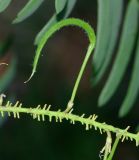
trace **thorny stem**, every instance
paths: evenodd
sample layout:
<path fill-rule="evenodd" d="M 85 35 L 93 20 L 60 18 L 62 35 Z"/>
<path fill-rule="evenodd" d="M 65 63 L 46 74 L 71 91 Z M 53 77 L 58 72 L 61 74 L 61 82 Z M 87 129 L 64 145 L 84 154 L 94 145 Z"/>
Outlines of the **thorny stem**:
<path fill-rule="evenodd" d="M 56 119 L 56 122 L 60 121 L 61 123 L 63 119 L 70 120 L 71 123 L 75 124 L 75 122 L 80 122 L 81 124 L 86 126 L 86 130 L 88 130 L 92 128 L 92 125 L 95 129 L 99 129 L 101 133 L 104 132 L 112 132 L 116 134 L 120 134 L 123 142 L 124 139 L 130 139 L 131 141 L 135 140 L 136 142 L 136 146 L 138 146 L 139 144 L 139 133 L 136 134 L 128 132 L 128 128 L 124 129 L 117 128 L 111 125 L 109 125 L 105 123 L 97 122 L 96 120 L 97 116 L 96 115 L 92 115 L 86 118 L 85 119 L 84 114 L 81 116 L 76 115 L 71 113 L 72 111 L 72 109 L 69 113 L 61 112 L 60 110 L 56 111 L 50 111 L 50 106 L 46 109 L 47 106 L 46 105 L 41 109 L 39 105 L 37 108 L 21 108 L 22 104 L 18 104 L 20 103 L 18 102 L 14 105 L 12 105 L 9 101 L 5 106 L 1 106 L 0 104 L 0 111 L 2 116 L 4 116 L 4 113 L 8 113 L 9 117 L 11 114 L 11 112 L 14 116 L 14 118 L 20 118 L 20 113 L 24 113 L 29 114 L 35 118 L 35 119 L 37 118 L 39 122 L 42 118 L 43 122 L 45 120 L 45 116 L 48 116 L 50 121 L 51 121 L 53 117 Z"/>

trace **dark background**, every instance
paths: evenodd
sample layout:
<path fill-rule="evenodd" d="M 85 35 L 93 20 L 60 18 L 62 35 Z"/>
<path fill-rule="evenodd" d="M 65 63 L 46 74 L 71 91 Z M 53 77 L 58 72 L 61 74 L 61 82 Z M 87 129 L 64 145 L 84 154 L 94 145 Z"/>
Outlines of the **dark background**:
<path fill-rule="evenodd" d="M 31 72 L 33 59 L 35 52 L 35 47 L 33 43 L 36 35 L 53 14 L 54 12 L 54 1 L 47 1 L 28 19 L 21 23 L 13 25 L 12 22 L 18 12 L 27 1 L 25 0 L 20 1 L 14 0 L 8 9 L 0 15 L 0 42 L 5 41 L 8 37 L 12 37 L 11 43 L 7 50 L 8 60 L 14 55 L 17 60 L 17 70 L 15 78 L 12 82 L 6 89 L 4 93 L 7 95 L 12 95 L 13 99 L 22 102 L 24 107 L 34 107 L 39 104 L 43 105 L 46 103 L 52 105 L 52 110 L 56 110 L 60 108 L 64 110 L 70 97 L 72 89 L 85 54 L 88 43 L 87 37 L 85 35 L 81 30 L 75 27 L 68 27 L 61 30 L 54 35 L 49 41 L 44 49 L 35 75 L 29 83 L 25 84 L 23 83 L 29 76 Z M 51 160 L 55 159 L 66 160 L 73 160 L 78 159 L 82 160 L 99 159 L 99 153 L 105 143 L 106 134 L 100 135 L 99 131 L 93 129 L 89 131 L 85 131 L 85 127 L 80 125 L 81 124 L 72 125 L 67 121 L 60 123 L 55 123 L 54 119 L 50 124 L 47 118 L 45 122 L 39 122 L 26 115 L 21 115 L 20 120 L 8 118 L 1 124 L 0 131 L 0 156 L 1 160 L 18 159 L 34 160 L 39 159 L 46 159 Z M 102 87 L 104 86 L 108 72 L 101 82 L 96 87 L 92 88 L 90 82 L 92 69 L 90 59 L 81 82 L 75 102 L 75 106 L 74 113 L 80 115 L 85 112 L 88 115 L 96 113 L 95 114 L 99 115 L 98 121 L 102 122 L 104 121 L 108 123 L 121 128 L 125 128 L 129 125 L 132 126 L 130 131 L 134 132 L 138 123 L 138 114 L 137 101 L 131 112 L 124 119 L 119 119 L 117 115 L 119 107 L 121 103 L 127 88 L 132 62 L 127 70 L 125 77 L 118 90 L 109 103 L 105 107 L 101 109 L 97 107 L 97 99 Z M 90 0 L 79 0 L 70 16 L 81 18 L 90 23 L 96 31 L 97 17 L 97 2 Z M 120 144 L 115 155 L 115 159 L 138 160 L 139 158 L 139 153 L 138 148 L 135 147 L 135 142 L 125 142 Z M 0 72 L 1 76 L 4 72 Z"/>

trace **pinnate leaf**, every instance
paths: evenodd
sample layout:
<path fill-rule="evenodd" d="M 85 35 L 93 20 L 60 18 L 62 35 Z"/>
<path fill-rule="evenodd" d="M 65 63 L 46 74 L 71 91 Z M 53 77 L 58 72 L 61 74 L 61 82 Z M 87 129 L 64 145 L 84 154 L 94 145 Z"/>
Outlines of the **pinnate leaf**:
<path fill-rule="evenodd" d="M 8 7 L 12 0 L 0 0 L 0 14 L 2 12 Z"/>
<path fill-rule="evenodd" d="M 62 19 L 67 18 L 71 12 L 77 0 L 68 0 L 67 3 L 67 5 L 64 11 L 63 10 L 60 14 L 56 15 L 58 14 L 54 14 L 52 17 L 41 30 L 37 35 L 35 39 L 35 45 L 37 45 L 39 43 L 43 36 L 51 26 L 55 24 Z"/>
<path fill-rule="evenodd" d="M 66 6 L 67 0 L 55 0 L 55 4 L 56 14 L 59 14 L 64 8 Z"/>
<path fill-rule="evenodd" d="M 134 43 L 136 39 L 135 35 L 137 34 L 138 26 L 138 1 L 136 0 L 131 0 L 128 5 L 126 15 L 122 33 L 118 52 L 114 63 L 109 77 L 100 95 L 99 100 L 99 106 L 101 106 L 105 104 L 112 96 L 115 92 L 118 86 L 121 81 L 123 76 L 126 69 L 131 56 L 132 50 L 134 46 Z"/>
<path fill-rule="evenodd" d="M 103 62 L 101 62 L 101 65 L 99 71 L 93 76 L 92 80 L 92 84 L 95 85 L 100 81 L 105 72 L 107 68 L 110 63 L 110 61 L 113 55 L 115 46 L 117 41 L 118 33 L 120 26 L 122 17 L 123 5 L 123 0 L 110 0 L 110 8 L 109 23 L 109 27 L 108 25 L 109 30 L 107 34 L 110 34 L 108 39 L 107 40 L 105 36 L 104 38 L 106 42 L 107 41 L 108 43 L 107 48 L 104 52 L 104 49 L 103 52 L 105 56 Z M 103 38 L 102 36 L 100 40 L 102 41 Z M 100 55 L 101 53 L 103 51 L 100 51 Z M 94 62 L 97 63 L 97 62 L 98 61 Z M 102 1 L 101 3 L 103 3 Z M 97 54 L 99 54 L 98 52 Z M 99 33 L 98 34 L 99 36 Z M 101 46 L 100 47 L 101 49 Z"/>
<path fill-rule="evenodd" d="M 135 61 L 134 63 L 133 70 L 131 78 L 130 85 L 129 85 L 127 93 L 123 103 L 121 107 L 119 112 L 119 116 L 122 117 L 126 115 L 131 109 L 138 95 L 139 89 L 139 77 L 138 73 L 139 67 L 139 39 L 138 37 L 138 42 L 137 46 L 136 53 L 134 61 Z"/>
<path fill-rule="evenodd" d="M 28 2 L 18 14 L 16 18 L 13 22 L 14 23 L 18 23 L 24 20 L 33 14 L 39 7 L 43 2 L 45 0 L 29 0 Z"/>

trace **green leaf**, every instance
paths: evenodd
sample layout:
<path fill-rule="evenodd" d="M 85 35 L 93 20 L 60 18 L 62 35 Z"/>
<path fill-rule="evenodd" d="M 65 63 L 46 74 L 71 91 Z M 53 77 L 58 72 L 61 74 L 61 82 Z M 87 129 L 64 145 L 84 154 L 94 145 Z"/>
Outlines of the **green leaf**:
<path fill-rule="evenodd" d="M 56 14 L 59 14 L 65 7 L 67 3 L 67 0 L 55 0 L 55 4 Z"/>
<path fill-rule="evenodd" d="M 95 85 L 100 81 L 106 70 L 109 64 L 111 59 L 114 52 L 114 48 L 116 44 L 117 36 L 118 38 L 118 33 L 120 26 L 122 17 L 123 5 L 123 0 L 110 0 L 110 9 L 109 26 L 109 31 L 108 31 L 110 35 L 108 39 L 104 39 L 108 42 L 108 46 L 106 50 L 102 52 L 105 52 L 105 56 L 103 62 L 100 67 L 99 71 L 97 73 L 92 79 L 92 84 Z M 101 55 L 101 52 L 100 53 Z"/>
<path fill-rule="evenodd" d="M 136 39 L 136 36 L 138 28 L 138 1 L 136 0 L 131 0 L 129 3 L 127 10 L 122 34 L 120 42 L 119 50 L 114 63 L 109 77 L 100 95 L 99 100 L 99 106 L 101 106 L 105 104 L 112 96 L 115 92 L 118 86 L 121 81 L 128 64 L 128 62 L 129 62 L 133 47 L 134 47 L 134 43 Z"/>
<path fill-rule="evenodd" d="M 119 116 L 122 117 L 124 116 L 129 112 L 133 105 L 138 95 L 139 89 L 139 77 L 138 73 L 139 67 L 139 38 L 138 36 L 138 41 L 136 53 L 134 61 L 135 61 L 134 63 L 133 70 L 131 78 L 130 85 L 129 85 L 127 93 L 122 105 L 119 112 Z"/>
<path fill-rule="evenodd" d="M 109 9 L 111 9 L 110 2 L 112 0 L 98 0 L 98 17 L 97 34 L 97 39 L 95 52 L 94 54 L 92 64 L 93 62 L 93 74 L 96 75 L 104 61 L 105 55 L 107 52 L 107 47 L 108 47 L 111 28 L 110 21 L 111 23 L 111 13 L 110 15 L 111 10 Z"/>
<path fill-rule="evenodd" d="M 29 0 L 28 2 L 24 7 L 18 14 L 16 18 L 13 22 L 14 23 L 18 23 L 24 20 L 33 14 L 39 7 L 43 2 L 45 0 Z"/>
<path fill-rule="evenodd" d="M 81 78 L 87 62 L 91 54 L 93 49 L 94 49 L 96 38 L 95 37 L 94 31 L 89 24 L 85 22 L 82 20 L 75 18 L 67 18 L 69 19 L 65 19 L 60 21 L 55 24 L 46 32 L 37 46 L 37 47 L 34 60 L 33 63 L 33 67 L 32 72 L 29 78 L 25 83 L 27 83 L 33 76 L 35 74 L 38 63 L 41 53 L 42 50 L 44 46 L 48 40 L 55 32 L 59 30 L 63 27 L 70 26 L 77 26 L 85 30 L 89 39 L 90 44 L 88 48 L 86 56 L 83 63 L 83 67 L 81 67 L 81 69 L 79 73 L 79 77 L 80 77 L 78 82 L 80 82 L 80 78 Z M 75 87 L 78 88 L 78 86 Z"/>
<path fill-rule="evenodd" d="M 57 15 L 58 14 L 54 14 L 52 17 L 41 30 L 37 35 L 35 39 L 35 45 L 37 45 L 39 43 L 43 36 L 51 26 L 55 24 L 62 19 L 67 18 L 71 12 L 77 0 L 68 0 L 67 3 L 67 5 L 65 9 L 61 13 Z"/>
<path fill-rule="evenodd" d="M 11 0 L 0 0 L 0 14 L 2 12 L 8 7 L 11 2 Z"/>

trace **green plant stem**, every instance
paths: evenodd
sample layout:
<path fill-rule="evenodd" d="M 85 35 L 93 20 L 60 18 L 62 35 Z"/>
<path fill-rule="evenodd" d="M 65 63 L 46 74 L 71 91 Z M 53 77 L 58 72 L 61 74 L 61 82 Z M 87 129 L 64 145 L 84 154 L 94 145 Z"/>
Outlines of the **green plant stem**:
<path fill-rule="evenodd" d="M 108 150 L 106 150 L 104 156 L 103 160 L 107 160 Z"/>
<path fill-rule="evenodd" d="M 76 95 L 79 84 L 83 74 L 85 68 L 89 58 L 95 45 L 96 41 L 96 39 L 94 31 L 92 27 L 87 23 L 82 20 L 75 18 L 67 18 L 69 19 L 65 19 L 58 22 L 49 29 L 44 35 L 38 44 L 36 51 L 35 57 L 34 59 L 32 72 L 29 78 L 25 83 L 26 83 L 32 78 L 36 71 L 38 63 L 41 53 L 42 50 L 45 44 L 46 44 L 48 40 L 55 32 L 59 30 L 63 27 L 68 26 L 76 26 L 82 28 L 86 33 L 89 40 L 89 47 L 88 47 L 86 55 L 80 70 L 76 81 L 74 86 L 70 101 L 69 102 L 65 111 L 67 112 L 72 108 L 74 99 Z"/>
<path fill-rule="evenodd" d="M 71 102 L 74 102 L 74 99 L 76 95 L 78 87 L 79 87 L 79 84 L 83 74 L 84 70 L 89 59 L 94 48 L 94 45 L 90 44 L 87 50 L 87 52 L 84 60 L 80 70 L 77 78 L 72 92 L 71 99 L 70 98 Z"/>
<path fill-rule="evenodd" d="M 109 125 L 103 122 L 104 123 L 97 122 L 96 119 L 97 118 L 94 114 L 92 117 L 92 115 L 86 118 L 85 119 L 84 114 L 81 116 L 75 115 L 71 113 L 72 111 L 68 112 L 70 113 L 61 112 L 60 110 L 56 111 L 50 111 L 50 105 L 46 110 L 46 106 L 45 106 L 41 109 L 39 105 L 37 108 L 21 108 L 22 104 L 18 104 L 20 103 L 18 102 L 14 105 L 13 105 L 8 102 L 5 106 L 0 106 L 0 111 L 2 116 L 4 116 L 4 113 L 8 113 L 9 117 L 11 114 L 11 112 L 14 116 L 14 118 L 20 118 L 20 113 L 24 113 L 32 115 L 31 116 L 39 121 L 41 120 L 43 121 L 45 120 L 45 116 L 48 116 L 50 121 L 53 119 L 51 118 L 55 118 L 56 122 L 62 122 L 63 119 L 70 120 L 71 124 L 75 124 L 75 122 L 80 122 L 83 126 L 84 124 L 87 131 L 93 127 L 96 129 L 99 129 L 101 133 L 103 132 L 107 132 L 107 131 L 122 135 L 121 136 L 122 140 L 122 141 L 129 138 L 131 141 L 134 140 L 136 141 L 136 146 L 138 146 L 139 144 L 139 133 L 136 134 L 128 132 L 127 130 L 123 129 L 117 128 L 111 125 Z"/>
<path fill-rule="evenodd" d="M 113 157 L 117 147 L 120 140 L 120 136 L 116 136 L 116 138 L 112 148 L 112 150 L 107 160 L 112 160 Z"/>
<path fill-rule="evenodd" d="M 109 131 L 105 132 L 107 133 L 106 143 L 103 149 L 102 148 L 102 153 L 104 149 L 105 153 L 104 151 L 104 156 L 103 160 L 107 160 L 108 155 L 111 151 L 111 147 L 112 141 L 111 132 Z"/>

